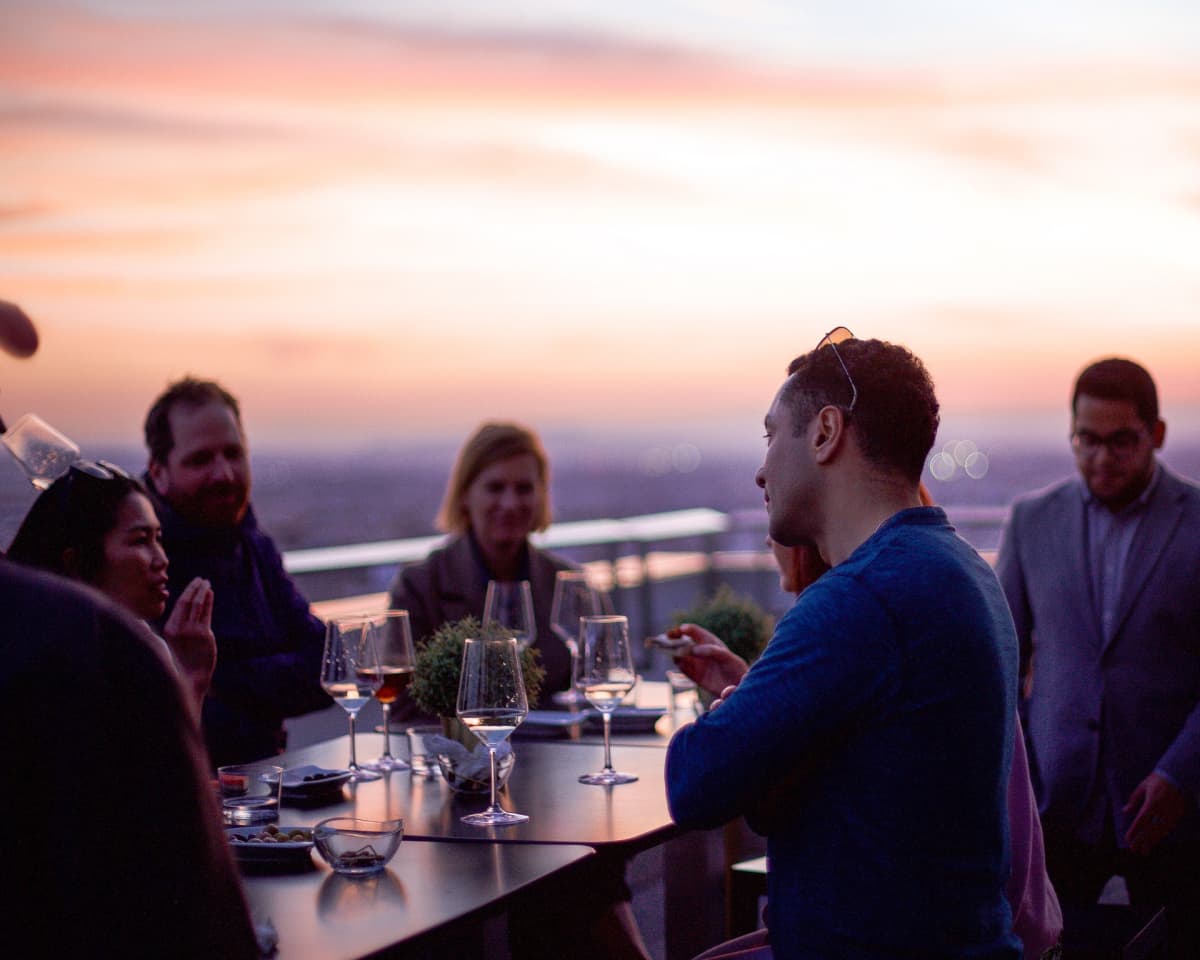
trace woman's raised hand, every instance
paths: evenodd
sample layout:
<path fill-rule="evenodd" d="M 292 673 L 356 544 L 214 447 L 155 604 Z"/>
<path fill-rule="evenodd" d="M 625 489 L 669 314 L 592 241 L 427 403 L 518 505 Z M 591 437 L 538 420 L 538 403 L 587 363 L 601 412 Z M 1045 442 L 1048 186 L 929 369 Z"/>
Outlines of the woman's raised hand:
<path fill-rule="evenodd" d="M 164 627 L 164 637 L 179 668 L 180 674 L 193 692 L 197 712 L 209 687 L 217 658 L 216 640 L 211 627 L 214 594 L 210 582 L 202 578 L 195 578 L 186 587 L 177 601 Z"/>

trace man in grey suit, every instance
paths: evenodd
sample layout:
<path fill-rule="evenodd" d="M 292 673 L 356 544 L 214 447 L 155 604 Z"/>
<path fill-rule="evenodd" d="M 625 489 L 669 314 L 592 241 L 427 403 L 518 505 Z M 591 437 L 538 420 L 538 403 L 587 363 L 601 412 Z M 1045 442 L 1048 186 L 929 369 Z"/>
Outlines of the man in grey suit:
<path fill-rule="evenodd" d="M 1154 456 L 1166 438 L 1154 383 L 1147 371 L 1129 360 L 1112 358 L 1093 363 L 1080 374 L 1073 393 L 1071 443 L 1080 475 L 1015 502 L 998 557 L 998 574 L 1009 600 L 1021 644 L 1031 760 L 1045 837 L 1047 866 L 1064 908 L 1093 904 L 1110 876 L 1123 874 L 1134 905 L 1152 907 L 1167 903 L 1190 903 L 1193 917 L 1200 874 L 1200 505 L 1200 487 L 1170 472 Z"/>

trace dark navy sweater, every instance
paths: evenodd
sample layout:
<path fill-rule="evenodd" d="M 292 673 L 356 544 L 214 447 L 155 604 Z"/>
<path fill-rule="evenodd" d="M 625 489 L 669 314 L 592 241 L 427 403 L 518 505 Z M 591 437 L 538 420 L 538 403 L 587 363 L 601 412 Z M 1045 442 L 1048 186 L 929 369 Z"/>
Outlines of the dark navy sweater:
<path fill-rule="evenodd" d="M 682 826 L 713 827 L 741 814 L 768 839 L 768 926 L 776 958 L 1016 958 L 1021 955 L 1004 892 L 1009 871 L 1006 799 L 1015 711 L 1017 644 L 1006 600 L 990 567 L 954 532 L 941 508 L 921 507 L 902 511 L 801 595 L 779 625 L 765 652 L 725 704 L 674 735 L 667 755 L 667 784 L 672 815 Z"/>

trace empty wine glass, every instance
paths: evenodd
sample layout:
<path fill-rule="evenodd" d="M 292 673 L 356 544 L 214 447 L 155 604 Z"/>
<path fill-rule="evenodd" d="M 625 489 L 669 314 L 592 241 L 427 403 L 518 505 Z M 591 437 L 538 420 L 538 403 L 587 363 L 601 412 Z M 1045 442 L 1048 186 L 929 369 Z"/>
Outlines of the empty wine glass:
<path fill-rule="evenodd" d="M 80 457 L 80 448 L 71 440 L 34 414 L 24 414 L 14 424 L 0 439 L 20 465 L 33 485 L 40 490 L 45 490 Z"/>
<path fill-rule="evenodd" d="M 589 703 L 602 714 L 604 741 L 604 765 L 603 770 L 579 776 L 579 783 L 598 785 L 611 785 L 633 782 L 639 778 L 635 775 L 616 771 L 612 766 L 610 738 L 611 715 L 637 681 L 629 640 L 628 619 L 623 615 L 582 616 L 580 631 L 580 662 L 576 682 Z"/>
<path fill-rule="evenodd" d="M 578 672 L 579 651 L 578 636 L 582 616 L 602 614 L 603 610 L 599 593 L 590 586 L 584 571 L 564 570 L 557 573 L 550 617 L 550 627 L 567 648 L 571 656 L 571 674 L 572 684 Z M 586 698 L 572 685 L 566 690 L 555 694 L 553 699 L 557 703 L 572 705 L 582 704 Z"/>
<path fill-rule="evenodd" d="M 531 585 L 528 580 L 514 581 L 501 581 L 493 580 L 488 582 L 482 619 L 485 625 L 493 622 L 499 625 L 503 632 L 514 637 L 522 650 L 536 641 L 536 630 Z"/>
<path fill-rule="evenodd" d="M 328 622 L 322 663 L 321 686 L 347 713 L 349 718 L 350 756 L 348 767 L 355 781 L 380 780 L 382 775 L 361 768 L 356 761 L 355 722 L 358 711 L 369 701 L 382 682 L 379 660 L 374 641 L 374 631 L 369 628 L 370 618 L 365 616 L 335 618 Z"/>
<path fill-rule="evenodd" d="M 517 641 L 513 637 L 498 638 L 465 639 L 456 711 L 458 719 L 486 745 L 489 753 L 491 791 L 489 806 L 485 811 L 462 817 L 462 823 L 483 826 L 513 824 L 528 821 L 527 815 L 505 811 L 497 802 L 496 746 L 506 740 L 527 715 L 528 706 Z"/>
<path fill-rule="evenodd" d="M 415 659 L 409 614 L 404 610 L 389 610 L 370 618 L 366 628 L 374 633 L 375 647 L 379 657 L 380 684 L 373 695 L 382 707 L 384 748 L 381 757 L 362 765 L 367 768 L 385 773 L 410 769 L 409 763 L 392 755 L 390 749 L 390 707 L 413 682 Z M 364 668 L 360 665 L 360 673 Z"/>

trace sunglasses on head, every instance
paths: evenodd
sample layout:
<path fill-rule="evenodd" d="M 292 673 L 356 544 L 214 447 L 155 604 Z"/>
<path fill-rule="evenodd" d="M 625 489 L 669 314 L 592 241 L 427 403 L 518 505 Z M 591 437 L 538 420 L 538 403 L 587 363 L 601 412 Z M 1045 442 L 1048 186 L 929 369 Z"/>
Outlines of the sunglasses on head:
<path fill-rule="evenodd" d="M 72 474 L 79 474 L 94 479 L 104 481 L 119 479 L 133 479 L 129 473 L 120 467 L 106 460 L 91 460 L 81 459 L 73 462 L 70 468 Z"/>
<path fill-rule="evenodd" d="M 857 399 L 857 390 L 856 385 L 846 365 L 837 348 L 837 344 L 854 338 L 853 334 L 846 326 L 838 326 L 824 335 L 815 348 L 815 352 L 826 346 L 830 347 L 844 372 L 852 391 L 851 401 L 847 408 L 847 412 L 853 412 Z"/>

